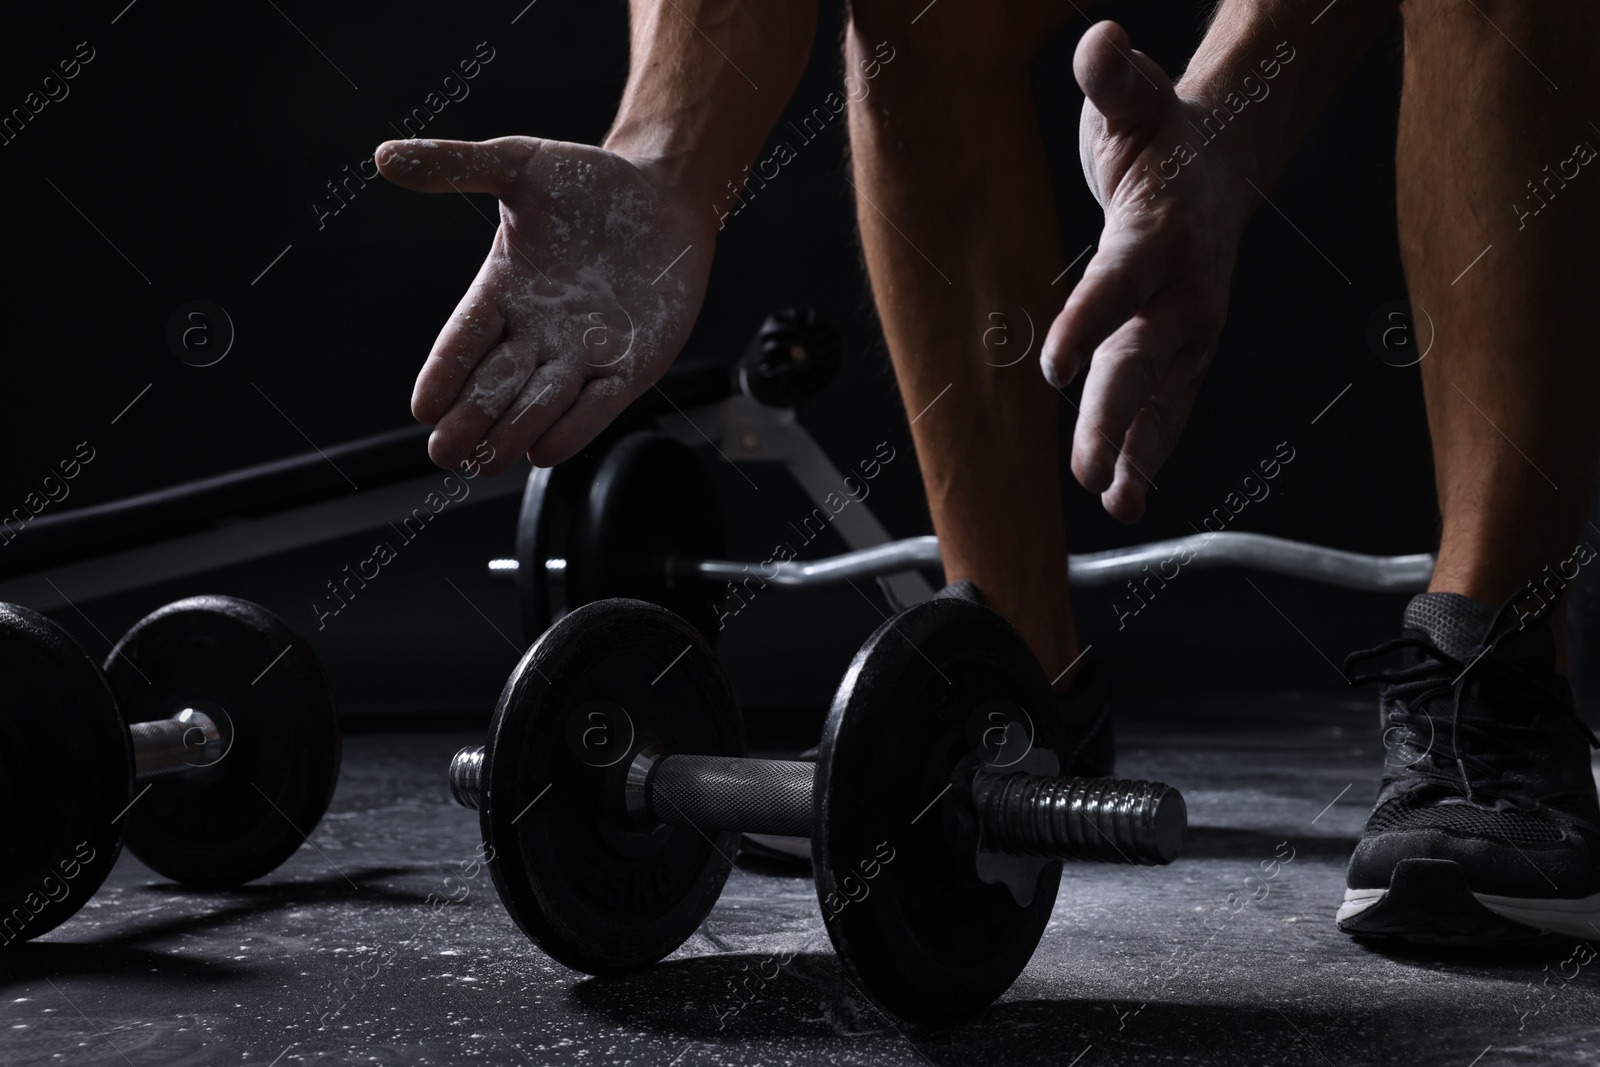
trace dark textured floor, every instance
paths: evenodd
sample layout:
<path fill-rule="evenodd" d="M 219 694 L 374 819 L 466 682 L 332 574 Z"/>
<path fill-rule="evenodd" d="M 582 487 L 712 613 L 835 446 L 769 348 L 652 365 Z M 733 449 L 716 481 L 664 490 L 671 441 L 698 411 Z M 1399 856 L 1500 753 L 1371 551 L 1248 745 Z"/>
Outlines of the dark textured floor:
<path fill-rule="evenodd" d="M 347 741 L 345 771 L 331 813 L 298 855 L 264 882 L 233 893 L 194 894 L 160 882 L 128 855 L 85 911 L 41 941 L 0 952 L 0 1062 L 8 1064 L 535 1064 L 1123 1064 L 1440 1064 L 1455 1067 L 1600 1062 L 1600 960 L 1580 966 L 1570 939 L 1505 958 L 1469 953 L 1381 953 L 1348 941 L 1333 928 L 1345 860 L 1374 791 L 1379 752 L 1369 703 L 1257 698 L 1134 708 L 1123 724 L 1122 774 L 1162 778 L 1184 789 L 1192 820 L 1185 856 L 1168 869 L 1080 868 L 1068 872 L 1040 951 L 1011 991 L 985 1015 L 950 1030 L 916 1029 L 892 1022 L 846 987 L 833 962 L 809 879 L 747 868 L 737 871 L 703 930 L 665 963 L 625 980 L 591 980 L 548 961 L 512 926 L 475 859 L 476 816 L 451 804 L 442 771 L 464 735 L 361 736 Z M 772 955 L 796 953 L 741 1009 L 732 982 L 775 971 Z M 1239 905 L 1262 862 L 1289 855 L 1258 902 Z"/>

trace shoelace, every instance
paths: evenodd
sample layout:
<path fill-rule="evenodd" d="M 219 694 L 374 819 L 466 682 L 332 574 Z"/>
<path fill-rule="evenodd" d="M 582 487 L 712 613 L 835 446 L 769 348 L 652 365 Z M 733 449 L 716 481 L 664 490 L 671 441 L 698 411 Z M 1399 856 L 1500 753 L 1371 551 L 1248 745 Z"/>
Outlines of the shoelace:
<path fill-rule="evenodd" d="M 1388 684 L 1389 723 L 1413 731 L 1425 723 L 1431 739 L 1427 751 L 1407 767 L 1412 773 L 1475 801 L 1520 795 L 1514 783 L 1506 782 L 1507 774 L 1530 760 L 1516 757 L 1517 736 L 1541 734 L 1538 724 L 1548 713 L 1574 719 L 1583 731 L 1592 747 L 1600 748 L 1600 739 L 1575 713 L 1575 708 L 1555 695 L 1531 673 L 1494 657 L 1501 641 L 1527 625 L 1545 622 L 1554 607 L 1553 600 L 1521 620 L 1517 626 L 1501 626 L 1513 605 L 1535 594 L 1532 583 L 1499 606 L 1488 627 L 1489 642 L 1466 664 L 1445 653 L 1426 637 L 1403 636 L 1346 657 L 1343 673 L 1352 687 L 1376 681 Z M 1500 701 L 1511 706 L 1531 706 L 1533 711 L 1526 724 L 1465 714 L 1463 700 L 1469 684 L 1477 679 L 1481 692 L 1493 686 Z M 1352 674 L 1352 665 L 1405 649 L 1417 651 L 1421 660 L 1410 666 L 1393 667 L 1366 674 Z M 1449 741 L 1442 752 L 1437 747 L 1440 722 L 1448 718 Z M 1430 706 L 1448 693 L 1450 697 L 1448 716 L 1437 714 Z"/>

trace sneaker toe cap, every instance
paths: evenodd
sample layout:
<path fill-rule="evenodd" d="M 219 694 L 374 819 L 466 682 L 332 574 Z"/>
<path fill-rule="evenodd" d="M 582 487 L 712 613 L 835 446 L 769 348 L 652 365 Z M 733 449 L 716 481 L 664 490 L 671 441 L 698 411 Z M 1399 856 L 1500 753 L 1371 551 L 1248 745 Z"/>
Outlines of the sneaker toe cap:
<path fill-rule="evenodd" d="M 1348 868 L 1348 885 L 1353 889 L 1388 888 L 1396 864 L 1406 859 L 1437 859 L 1454 861 L 1462 867 L 1473 892 L 1516 897 L 1577 897 L 1594 893 L 1600 885 L 1595 856 L 1584 837 L 1567 830 L 1556 841 L 1519 845 L 1428 828 L 1390 831 L 1366 836 L 1357 844 Z"/>

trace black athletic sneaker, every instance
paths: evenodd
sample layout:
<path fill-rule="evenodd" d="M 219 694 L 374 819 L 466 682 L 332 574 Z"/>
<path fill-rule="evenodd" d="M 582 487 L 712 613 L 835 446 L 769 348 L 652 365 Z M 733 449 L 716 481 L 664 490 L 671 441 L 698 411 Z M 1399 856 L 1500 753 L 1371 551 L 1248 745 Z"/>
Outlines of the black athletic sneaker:
<path fill-rule="evenodd" d="M 1552 933 L 1589 939 L 1600 937 L 1600 811 L 1588 751 L 1600 743 L 1578 716 L 1570 686 L 1555 670 L 1553 639 L 1543 622 L 1550 608 L 1520 620 L 1514 607 L 1527 591 L 1499 606 L 1452 594 L 1421 594 L 1409 601 L 1400 638 L 1349 657 L 1344 666 L 1399 650 L 1401 666 L 1349 679 L 1354 684 L 1380 680 L 1386 766 L 1381 792 L 1349 864 L 1345 899 L 1336 916 L 1340 929 L 1353 935 L 1461 942 L 1515 941 Z"/>

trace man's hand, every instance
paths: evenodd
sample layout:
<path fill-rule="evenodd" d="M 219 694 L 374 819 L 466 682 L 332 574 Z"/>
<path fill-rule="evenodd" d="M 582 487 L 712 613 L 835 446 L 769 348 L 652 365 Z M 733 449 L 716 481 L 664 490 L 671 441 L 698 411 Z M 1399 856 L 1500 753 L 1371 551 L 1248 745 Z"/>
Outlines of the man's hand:
<path fill-rule="evenodd" d="M 1083 487 L 1101 494 L 1105 510 L 1124 522 L 1141 518 L 1151 480 L 1173 448 L 1190 411 L 1223 324 L 1238 240 L 1249 214 L 1251 187 L 1230 165 L 1229 149 L 1245 149 L 1244 131 L 1224 129 L 1213 147 L 1196 131 L 1209 111 L 1179 97 L 1158 63 L 1133 49 L 1117 24 L 1103 22 L 1089 29 L 1078 45 L 1073 67 L 1086 96 L 1080 127 L 1080 152 L 1086 179 L 1105 211 L 1105 223 L 1097 252 L 1049 332 L 1043 354 L 1045 375 L 1061 387 L 1089 364 L 1074 440 L 1071 468 Z"/>
<path fill-rule="evenodd" d="M 679 352 L 699 313 L 712 258 L 716 219 L 710 210 L 694 211 L 654 169 L 600 148 L 526 137 L 507 137 L 484 142 L 390 141 L 376 151 L 377 166 L 389 181 L 420 192 L 492 193 L 500 202 L 500 223 L 486 262 L 437 339 L 418 377 L 411 404 L 415 418 L 436 427 L 428 445 L 431 459 L 445 469 L 464 461 L 483 440 L 495 449 L 484 473 L 499 473 L 524 453 L 537 466 L 550 466 L 578 452 L 633 400 L 656 382 Z"/>

